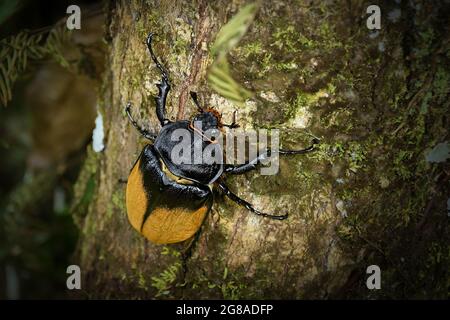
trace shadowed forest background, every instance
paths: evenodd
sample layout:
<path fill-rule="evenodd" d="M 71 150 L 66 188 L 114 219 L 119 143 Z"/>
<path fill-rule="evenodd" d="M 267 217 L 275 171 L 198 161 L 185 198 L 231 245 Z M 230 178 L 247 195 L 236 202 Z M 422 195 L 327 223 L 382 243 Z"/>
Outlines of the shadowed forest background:
<path fill-rule="evenodd" d="M 261 1 L 247 31 L 226 55 L 231 90 L 247 96 L 240 102 L 220 90 L 220 82 L 211 80 L 216 56 L 210 51 L 219 31 L 251 1 L 198 1 L 104 1 L 92 2 L 40 1 L 0 1 L 0 153 L 0 298 L 82 298 L 175 299 L 179 298 L 252 299 L 355 299 L 448 299 L 449 263 L 450 169 L 449 165 L 450 1 Z M 280 172 L 274 176 L 261 176 L 257 171 L 227 178 L 230 189 L 266 212 L 288 211 L 291 217 L 284 221 L 269 220 L 250 214 L 215 190 L 214 206 L 207 217 L 182 277 L 181 244 L 158 246 L 147 241 L 131 227 L 126 218 L 124 180 L 146 142 L 129 123 L 123 108 L 132 101 L 138 122 L 157 131 L 159 127 L 153 99 L 160 77 L 148 54 L 144 41 L 150 31 L 156 33 L 153 49 L 168 70 L 172 85 L 166 109 L 171 120 L 191 118 L 197 110 L 189 98 L 189 91 L 198 91 L 201 102 L 220 111 L 228 124 L 236 109 L 242 129 L 279 129 L 282 148 L 299 149 L 308 145 L 313 134 L 322 140 L 317 152 L 280 159 Z M 71 291 L 66 288 L 66 267 L 72 263 L 82 267 L 82 289 Z M 68 31 L 65 27 L 67 6 L 73 4 L 81 6 L 81 30 Z M 366 289 L 366 267 L 378 264 L 382 273 L 381 291 Z M 366 8 L 374 3 L 381 7 L 381 30 L 368 30 Z M 92 138 L 95 126 L 97 138 L 103 133 L 103 149 Z"/>

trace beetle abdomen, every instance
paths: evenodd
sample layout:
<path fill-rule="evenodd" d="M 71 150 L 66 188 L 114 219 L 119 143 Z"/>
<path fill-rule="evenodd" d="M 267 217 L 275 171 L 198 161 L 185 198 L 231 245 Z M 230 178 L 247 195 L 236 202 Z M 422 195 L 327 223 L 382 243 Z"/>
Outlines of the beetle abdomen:
<path fill-rule="evenodd" d="M 132 170 L 128 179 L 126 195 L 127 215 L 132 226 L 153 243 L 164 244 L 180 242 L 188 239 L 194 235 L 200 227 L 213 202 L 213 194 L 208 186 L 189 181 L 176 180 L 175 176 L 169 172 L 165 172 L 162 164 L 153 146 L 147 144 Z"/>

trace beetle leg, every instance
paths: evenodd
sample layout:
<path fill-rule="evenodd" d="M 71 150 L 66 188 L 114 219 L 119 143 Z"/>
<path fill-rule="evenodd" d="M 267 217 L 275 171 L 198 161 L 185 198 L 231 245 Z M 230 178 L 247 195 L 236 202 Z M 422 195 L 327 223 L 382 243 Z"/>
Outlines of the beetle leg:
<path fill-rule="evenodd" d="M 256 169 L 261 162 L 263 160 L 267 159 L 269 155 L 269 151 L 259 155 L 255 158 L 249 162 L 245 164 L 234 166 L 236 165 L 225 165 L 225 172 L 233 174 L 240 174 Z M 311 152 L 315 149 L 315 144 L 319 144 L 319 140 L 315 138 L 312 142 L 312 145 L 307 148 L 299 150 L 285 150 L 281 149 L 277 152 L 282 155 L 288 155 L 303 154 Z"/>
<path fill-rule="evenodd" d="M 228 125 L 229 124 L 223 124 L 223 126 L 229 127 L 231 129 L 239 128 L 240 126 L 238 123 L 237 125 L 236 116 L 237 111 L 235 110 L 233 113 L 233 118 L 232 123 Z"/>
<path fill-rule="evenodd" d="M 131 103 L 128 103 L 125 109 L 129 119 L 132 124 L 139 132 L 143 137 L 149 140 L 153 141 L 155 140 L 157 136 L 149 131 L 150 130 L 145 129 L 138 125 L 138 124 L 134 119 L 131 114 Z"/>
<path fill-rule="evenodd" d="M 320 140 L 316 138 L 315 137 L 312 141 L 312 145 L 307 148 L 299 150 L 285 150 L 281 149 L 277 152 L 280 154 L 284 155 L 288 155 L 303 154 L 308 153 L 314 150 L 316 144 L 319 144 Z"/>
<path fill-rule="evenodd" d="M 241 174 L 256 169 L 258 164 L 260 164 L 262 160 L 266 159 L 268 156 L 267 152 L 264 153 L 259 155 L 255 158 L 249 162 L 241 165 L 234 165 L 226 164 L 224 169 L 225 173 L 237 174 Z"/>
<path fill-rule="evenodd" d="M 161 82 L 157 86 L 159 91 L 157 97 L 155 97 L 156 106 L 156 110 L 157 116 L 162 126 L 170 122 L 166 117 L 165 112 L 166 99 L 169 91 L 171 87 L 170 85 L 169 78 L 165 69 L 160 63 L 157 58 L 152 49 L 151 43 L 154 34 L 150 33 L 147 38 L 147 46 L 151 57 L 154 62 L 161 73 L 162 77 Z"/>
<path fill-rule="evenodd" d="M 200 233 L 200 229 L 189 239 L 185 241 L 184 248 L 181 252 L 182 268 L 182 277 L 183 277 L 182 281 L 183 283 L 188 270 L 187 265 L 187 260 L 191 257 L 193 249 L 197 242 L 199 238 Z"/>
<path fill-rule="evenodd" d="M 228 197 L 233 201 L 240 205 L 245 207 L 248 210 L 257 215 L 273 219 L 279 220 L 283 220 L 287 218 L 288 214 L 287 213 L 283 215 L 274 215 L 265 213 L 260 211 L 256 209 L 248 202 L 238 196 L 229 190 L 227 186 L 222 182 L 217 183 L 219 187 L 225 194 Z"/>

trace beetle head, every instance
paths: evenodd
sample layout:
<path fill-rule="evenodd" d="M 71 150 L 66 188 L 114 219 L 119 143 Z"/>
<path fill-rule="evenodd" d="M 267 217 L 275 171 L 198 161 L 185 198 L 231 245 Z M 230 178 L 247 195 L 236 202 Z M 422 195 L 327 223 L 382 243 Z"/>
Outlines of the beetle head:
<path fill-rule="evenodd" d="M 215 109 L 210 107 L 208 108 L 204 108 L 199 104 L 196 92 L 189 92 L 194 102 L 198 109 L 199 113 L 196 114 L 191 121 L 190 128 L 199 133 L 202 137 L 211 142 L 215 141 L 214 138 L 209 138 L 205 136 L 205 132 L 209 130 L 213 137 L 219 134 L 223 127 L 221 120 L 221 114 Z"/>
<path fill-rule="evenodd" d="M 221 117 L 220 113 L 216 110 L 211 108 L 208 108 L 202 112 L 195 115 L 191 121 L 190 128 L 199 134 L 207 141 L 211 143 L 216 143 L 216 138 L 220 133 L 222 129 Z"/>
<path fill-rule="evenodd" d="M 216 110 L 212 108 L 207 108 L 202 112 L 195 115 L 192 120 L 192 125 L 195 125 L 195 123 L 201 123 L 202 130 L 205 131 L 216 128 L 221 128 L 222 126 L 221 118 L 221 114 Z"/>

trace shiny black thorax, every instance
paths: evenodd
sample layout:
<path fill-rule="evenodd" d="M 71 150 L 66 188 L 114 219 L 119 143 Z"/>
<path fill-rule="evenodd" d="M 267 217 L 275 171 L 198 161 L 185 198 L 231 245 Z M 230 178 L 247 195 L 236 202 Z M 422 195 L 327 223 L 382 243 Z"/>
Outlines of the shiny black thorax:
<path fill-rule="evenodd" d="M 217 180 L 223 172 L 223 156 L 220 144 L 212 145 L 211 136 L 205 132 L 214 132 L 215 128 L 214 123 L 210 123 L 200 118 L 195 117 L 193 121 L 184 121 L 171 122 L 163 126 L 154 143 L 155 149 L 166 166 L 173 175 L 203 184 L 210 184 Z M 204 161 L 212 154 L 215 158 L 209 161 Z M 201 130 L 197 127 L 200 123 Z M 203 132 L 205 133 L 202 137 Z"/>

